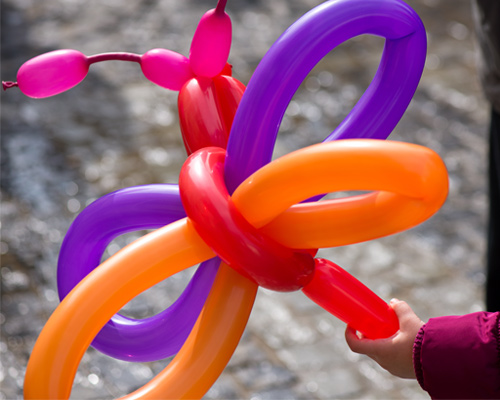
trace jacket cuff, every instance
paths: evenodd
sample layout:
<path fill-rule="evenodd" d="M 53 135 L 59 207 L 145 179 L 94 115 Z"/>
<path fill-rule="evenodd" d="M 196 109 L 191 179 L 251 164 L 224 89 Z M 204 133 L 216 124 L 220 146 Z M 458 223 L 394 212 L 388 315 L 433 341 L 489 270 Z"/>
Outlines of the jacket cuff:
<path fill-rule="evenodd" d="M 425 328 L 427 324 L 424 324 L 420 329 L 416 337 L 413 347 L 413 365 L 417 380 L 421 387 L 425 390 L 424 380 L 424 376 L 422 366 L 421 357 L 421 353 Z"/>

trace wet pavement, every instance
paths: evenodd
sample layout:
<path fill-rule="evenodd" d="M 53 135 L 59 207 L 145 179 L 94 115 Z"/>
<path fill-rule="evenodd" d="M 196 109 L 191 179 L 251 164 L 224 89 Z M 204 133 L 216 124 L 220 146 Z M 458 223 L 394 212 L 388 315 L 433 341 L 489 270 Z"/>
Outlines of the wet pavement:
<path fill-rule="evenodd" d="M 175 183 L 185 157 L 177 119 L 176 94 L 155 86 L 145 79 L 136 65 L 125 63 L 96 64 L 83 83 L 69 92 L 44 100 L 28 99 L 15 89 L 2 93 L 1 138 L 1 285 L 0 399 L 21 399 L 24 372 L 31 349 L 46 320 L 57 305 L 56 268 L 60 244 L 72 220 L 92 201 L 118 188 L 151 183 Z M 342 265 L 387 301 L 394 296 L 406 300 L 423 320 L 439 315 L 462 314 L 483 309 L 483 299 L 486 208 L 486 136 L 489 108 L 481 93 L 476 66 L 477 57 L 468 0 L 412 0 L 407 2 L 418 12 L 427 28 L 429 45 L 426 68 L 416 95 L 390 139 L 423 144 L 440 153 L 450 174 L 450 194 L 444 206 L 434 217 L 414 229 L 375 241 L 320 251 L 320 255 Z M 345 326 L 299 292 L 286 294 L 260 290 L 246 332 L 230 363 L 205 398 L 236 399 L 428 399 L 416 382 L 392 377 L 367 358 L 350 353 L 343 338 Z M 126 2 L 118 0 L 2 0 L 2 80 L 14 80 L 16 71 L 24 61 L 45 51 L 74 47 L 87 55 L 111 51 L 129 51 L 141 54 L 157 46 L 187 54 L 192 36 L 201 15 L 216 3 L 208 0 Z M 277 143 L 276 156 L 321 140 L 338 125 L 368 85 L 379 62 L 383 41 L 377 37 L 356 38 L 334 50 L 313 70 L 292 101 L 285 116 Z M 227 8 L 233 22 L 233 45 L 230 57 L 235 77 L 246 84 L 260 59 L 280 34 L 300 16 L 320 2 L 311 0 L 230 0 Z M 143 385 L 169 362 L 131 364 L 114 360 L 90 348 L 81 362 L 71 396 L 76 399 L 103 399 L 121 396 Z M 170 305 L 189 280 L 188 271 L 150 289 L 127 305 L 125 312 L 138 318 L 151 315 Z M 137 232 L 116 239 L 107 249 L 109 255 L 139 236 Z"/>

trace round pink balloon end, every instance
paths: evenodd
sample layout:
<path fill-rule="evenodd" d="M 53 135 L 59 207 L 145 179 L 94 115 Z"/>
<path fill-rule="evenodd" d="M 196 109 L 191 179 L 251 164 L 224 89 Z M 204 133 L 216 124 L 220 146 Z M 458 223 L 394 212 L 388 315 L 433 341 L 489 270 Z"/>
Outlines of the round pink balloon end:
<path fill-rule="evenodd" d="M 69 49 L 64 49 L 50 52 L 43 54 L 32 59 L 23 64 L 20 68 L 17 75 L 17 80 L 19 88 L 25 95 L 35 98 L 43 98 L 53 96 L 70 89 L 80 83 L 88 73 L 89 65 L 87 58 L 84 54 L 78 51 Z"/>
<path fill-rule="evenodd" d="M 217 12 L 215 8 L 205 13 L 200 22 L 195 32 L 191 45 L 189 58 L 192 71 L 196 76 L 205 77 L 213 77 L 220 74 L 226 63 L 229 55 L 232 36 L 232 27 L 230 17 L 224 12 Z"/>

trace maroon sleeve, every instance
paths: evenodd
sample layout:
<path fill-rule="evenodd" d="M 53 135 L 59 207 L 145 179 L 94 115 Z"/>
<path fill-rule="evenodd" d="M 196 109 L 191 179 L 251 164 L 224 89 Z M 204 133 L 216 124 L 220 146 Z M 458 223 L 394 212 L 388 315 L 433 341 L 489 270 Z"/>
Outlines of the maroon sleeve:
<path fill-rule="evenodd" d="M 419 382 L 423 389 L 427 391 L 433 399 L 500 399 L 500 332 L 499 321 L 500 313 L 479 312 L 462 316 L 454 316 L 434 318 L 429 320 L 420 330 L 415 341 L 413 355 L 415 371 Z"/>

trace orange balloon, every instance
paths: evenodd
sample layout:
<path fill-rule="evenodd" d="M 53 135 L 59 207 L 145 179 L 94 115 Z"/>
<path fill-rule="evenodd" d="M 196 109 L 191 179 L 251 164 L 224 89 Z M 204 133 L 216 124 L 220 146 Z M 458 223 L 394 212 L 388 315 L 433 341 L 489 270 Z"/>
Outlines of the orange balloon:
<path fill-rule="evenodd" d="M 103 263 L 76 286 L 54 311 L 41 333 L 32 352 L 25 376 L 24 395 L 26 399 L 58 399 L 69 398 L 74 377 L 83 354 L 103 325 L 133 297 L 162 280 L 192 265 L 214 256 L 212 252 L 198 236 L 188 220 L 186 218 L 155 231 L 126 247 Z M 162 373 L 142 388 L 126 397 L 131 399 L 140 398 L 152 399 L 165 398 L 201 398 L 218 377 L 229 360 L 243 332 L 255 298 L 257 285 L 222 263 L 204 309 L 183 348 Z"/>
<path fill-rule="evenodd" d="M 234 203 L 249 222 L 283 245 L 297 249 L 341 246 L 369 240 L 396 233 L 419 224 L 434 214 L 444 204 L 448 191 L 448 177 L 446 167 L 437 153 L 423 146 L 401 142 L 364 139 L 353 139 L 317 144 L 288 154 L 255 172 L 236 189 L 232 197 Z M 351 190 L 371 190 L 376 192 L 344 198 L 317 202 L 295 204 L 318 194 Z"/>
<path fill-rule="evenodd" d="M 417 224 L 437 211 L 446 198 L 448 184 L 445 166 L 436 153 L 424 147 L 405 143 L 357 139 L 325 143 L 302 149 L 276 160 L 255 173 L 238 187 L 233 196 L 234 203 L 251 224 L 264 230 L 273 239 L 285 245 L 298 248 L 313 248 L 348 244 L 393 233 Z M 57 399 L 69 397 L 73 380 L 83 354 L 103 325 L 133 297 L 171 275 L 214 256 L 213 252 L 199 237 L 189 220 L 185 218 L 153 232 L 134 242 L 107 260 L 84 279 L 68 294 L 49 319 L 36 342 L 27 368 L 25 382 L 25 399 Z M 201 398 L 217 378 L 229 360 L 242 334 L 252 307 L 257 286 L 223 263 L 202 313 L 182 349 L 164 371 L 139 390 L 129 395 L 125 399 Z M 366 195 L 317 203 L 293 205 L 314 195 L 338 190 L 377 190 Z"/>
<path fill-rule="evenodd" d="M 167 367 L 146 385 L 122 399 L 136 399 L 199 399 L 206 393 L 217 379 L 229 361 L 244 331 L 253 306 L 258 287 L 255 283 L 244 277 L 222 262 L 204 308 L 191 333 L 180 351 Z"/>
<path fill-rule="evenodd" d="M 25 378 L 24 393 L 26 399 L 60 399 L 69 397 L 73 380 L 82 356 L 103 325 L 131 299 L 160 281 L 182 270 L 214 256 L 214 254 L 198 236 L 185 218 L 153 232 L 124 248 L 93 271 L 73 289 L 59 305 L 49 319 L 36 342 L 28 364 Z"/>

